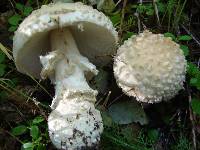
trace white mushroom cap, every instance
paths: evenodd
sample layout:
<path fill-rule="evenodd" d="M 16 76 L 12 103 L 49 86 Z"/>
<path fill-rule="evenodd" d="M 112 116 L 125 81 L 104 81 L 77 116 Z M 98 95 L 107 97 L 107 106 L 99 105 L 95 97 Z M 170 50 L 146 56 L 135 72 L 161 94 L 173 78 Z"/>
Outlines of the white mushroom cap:
<path fill-rule="evenodd" d="M 118 49 L 117 54 L 114 61 L 114 72 L 117 83 L 127 95 L 136 97 L 137 100 L 142 102 L 153 103 L 159 102 L 163 100 L 169 100 L 177 94 L 179 90 L 183 88 L 183 82 L 185 81 L 186 65 L 186 61 L 182 51 L 179 45 L 172 41 L 171 38 L 164 37 L 164 35 L 160 34 L 153 34 L 149 31 L 145 31 L 137 36 L 133 36 L 129 39 Z"/>
<path fill-rule="evenodd" d="M 96 65 L 104 65 L 108 63 L 112 58 L 105 55 L 111 55 L 114 53 L 116 44 L 118 40 L 117 33 L 114 28 L 111 21 L 102 13 L 96 10 L 89 6 L 84 5 L 81 3 L 56 3 L 42 6 L 41 9 L 33 11 L 31 15 L 26 18 L 20 25 L 18 29 L 15 33 L 13 40 L 13 53 L 16 65 L 18 70 L 23 73 L 31 75 L 35 77 L 40 78 L 41 66 L 39 58 L 40 55 L 44 55 L 51 50 L 48 36 L 50 31 L 57 28 L 61 28 L 68 27 L 71 31 L 76 42 L 79 50 L 81 54 L 87 57 L 90 61 Z"/>

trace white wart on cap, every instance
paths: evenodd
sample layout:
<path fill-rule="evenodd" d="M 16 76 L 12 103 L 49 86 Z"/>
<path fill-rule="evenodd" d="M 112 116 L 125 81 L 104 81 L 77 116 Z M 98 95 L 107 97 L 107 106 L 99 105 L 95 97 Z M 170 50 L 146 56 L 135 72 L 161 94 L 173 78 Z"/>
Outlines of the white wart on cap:
<path fill-rule="evenodd" d="M 134 96 L 139 102 L 155 103 L 159 102 L 163 100 L 166 101 L 170 99 L 176 95 L 183 87 L 183 82 L 185 81 L 186 65 L 186 61 L 182 51 L 179 45 L 172 41 L 171 38 L 164 37 L 164 35 L 160 34 L 154 34 L 146 30 L 142 33 L 136 36 L 133 36 L 126 41 L 124 43 L 118 50 L 114 62 L 114 74 L 118 84 L 122 89 L 127 96 Z"/>

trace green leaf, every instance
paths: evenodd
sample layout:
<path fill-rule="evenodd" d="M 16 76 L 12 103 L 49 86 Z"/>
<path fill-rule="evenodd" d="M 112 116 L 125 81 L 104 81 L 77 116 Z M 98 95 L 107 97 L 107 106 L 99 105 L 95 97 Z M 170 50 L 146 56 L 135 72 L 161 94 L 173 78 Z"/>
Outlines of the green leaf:
<path fill-rule="evenodd" d="M 200 72 L 198 67 L 194 64 L 190 62 L 188 62 L 187 71 L 188 74 L 193 77 L 200 76 Z"/>
<path fill-rule="evenodd" d="M 196 77 L 198 78 L 191 78 L 190 81 L 190 86 L 195 86 L 199 91 L 200 89 L 200 77 Z"/>
<path fill-rule="evenodd" d="M 2 77 L 5 73 L 5 71 L 6 65 L 2 64 L 0 64 L 0 77 Z"/>
<path fill-rule="evenodd" d="M 37 145 L 37 150 L 46 150 L 46 148 L 44 144 L 39 143 L 38 147 Z"/>
<path fill-rule="evenodd" d="M 110 17 L 111 20 L 114 25 L 115 26 L 120 23 L 121 18 L 120 13 L 115 14 L 114 16 Z"/>
<path fill-rule="evenodd" d="M 137 11 L 141 14 L 145 12 L 146 7 L 144 5 L 140 4 L 138 5 L 137 6 Z"/>
<path fill-rule="evenodd" d="M 199 115 L 200 115 L 200 100 L 195 98 L 193 98 L 191 102 L 191 105 L 193 112 Z"/>
<path fill-rule="evenodd" d="M 180 45 L 180 47 L 183 51 L 185 56 L 188 56 L 189 54 L 189 48 L 188 47 L 184 45 Z"/>
<path fill-rule="evenodd" d="M 192 86 L 196 86 L 198 83 L 198 79 L 196 78 L 191 78 L 190 81 L 190 85 Z"/>
<path fill-rule="evenodd" d="M 33 10 L 33 8 L 28 6 L 26 6 L 25 5 L 23 14 L 26 16 L 28 16 Z"/>
<path fill-rule="evenodd" d="M 148 130 L 148 137 L 149 137 L 151 141 L 156 142 L 158 140 L 159 134 L 158 130 L 154 129 L 150 129 L 152 130 Z"/>
<path fill-rule="evenodd" d="M 101 109 L 101 114 L 103 122 L 104 125 L 110 127 L 111 127 L 113 122 L 111 117 L 110 116 L 107 111 L 102 111 Z"/>
<path fill-rule="evenodd" d="M 40 116 L 37 116 L 37 117 L 33 119 L 32 123 L 35 124 L 36 124 L 40 123 L 44 121 L 44 118 Z"/>
<path fill-rule="evenodd" d="M 137 7 L 137 5 L 136 4 L 132 4 L 131 7 L 131 8 L 136 9 Z"/>
<path fill-rule="evenodd" d="M 146 13 L 148 16 L 152 16 L 154 13 L 154 9 L 151 9 L 151 8 L 147 10 Z"/>
<path fill-rule="evenodd" d="M 157 3 L 158 9 L 158 10 L 160 13 L 164 13 L 166 11 L 166 7 L 164 3 L 160 2 Z"/>
<path fill-rule="evenodd" d="M 34 144 L 30 142 L 25 143 L 23 144 L 23 148 L 26 150 L 33 150 L 34 148 Z"/>
<path fill-rule="evenodd" d="M 124 35 L 123 39 L 126 40 L 132 36 L 136 34 L 133 32 L 129 32 L 129 31 Z"/>
<path fill-rule="evenodd" d="M 9 27 L 8 31 L 11 32 L 12 32 L 16 31 L 17 27 L 18 26 L 13 26 Z"/>
<path fill-rule="evenodd" d="M 4 62 L 6 57 L 5 55 L 1 50 L 0 52 L 0 63 Z"/>
<path fill-rule="evenodd" d="M 25 133 L 26 133 L 27 129 L 28 128 L 24 125 L 19 125 L 21 126 L 18 126 L 14 128 L 12 128 L 11 133 L 16 136 L 21 135 Z"/>
<path fill-rule="evenodd" d="M 128 125 L 125 126 L 121 127 L 120 126 L 121 133 L 119 134 L 122 134 L 125 139 L 126 141 L 127 139 L 128 143 L 135 143 L 136 140 L 140 131 L 140 126 L 137 124 L 132 124 Z"/>
<path fill-rule="evenodd" d="M 12 78 L 11 80 L 14 88 L 18 83 L 19 81 L 19 79 L 15 77 L 16 78 Z"/>
<path fill-rule="evenodd" d="M 32 126 L 31 126 L 30 130 L 30 134 L 34 140 L 38 138 L 39 134 L 39 130 L 38 126 L 34 125 Z"/>
<path fill-rule="evenodd" d="M 130 101 L 124 100 L 123 101 L 119 101 L 111 105 L 108 110 L 109 110 L 109 113 L 113 120 L 115 122 L 119 124 L 128 124 L 134 122 L 138 122 L 142 125 L 147 124 L 148 122 L 147 116 L 142 108 L 139 103 L 134 100 Z"/>
<path fill-rule="evenodd" d="M 29 0 L 26 2 L 30 5 L 33 5 L 34 4 L 34 0 Z M 45 3 L 44 2 L 44 4 L 45 4 Z"/>
<path fill-rule="evenodd" d="M 179 36 L 178 39 L 180 41 L 188 41 L 192 39 L 191 36 L 187 35 L 181 35 L 183 36 Z"/>
<path fill-rule="evenodd" d="M 14 15 L 8 19 L 8 22 L 12 25 L 17 26 L 22 19 L 20 15 L 19 14 L 15 14 L 17 15 Z"/>
<path fill-rule="evenodd" d="M 117 145 L 117 149 L 115 150 L 121 150 L 122 148 L 121 147 L 126 150 L 137 150 L 135 149 L 139 150 L 135 145 L 131 145 L 128 143 L 124 141 L 123 141 L 115 136 L 111 134 L 110 134 L 107 132 L 103 132 L 102 137 L 107 139 L 105 140 L 110 143 L 109 144 L 110 146 L 113 142 L 115 145 L 116 147 Z M 111 150 L 113 149 L 113 145 L 112 147 L 108 146 L 110 147 L 105 149 Z M 101 143 L 104 145 L 104 143 L 107 143 L 105 142 Z M 106 146 L 107 148 L 106 144 L 104 147 Z M 112 143 L 109 142 L 111 141 Z"/>
<path fill-rule="evenodd" d="M 175 34 L 174 36 L 172 33 L 166 32 L 168 33 L 164 33 L 165 38 L 166 37 L 168 37 L 172 38 L 173 41 L 177 41 L 176 40 Z"/>
<path fill-rule="evenodd" d="M 24 8 L 24 7 L 25 6 L 20 3 L 16 3 L 16 8 L 22 12 Z"/>

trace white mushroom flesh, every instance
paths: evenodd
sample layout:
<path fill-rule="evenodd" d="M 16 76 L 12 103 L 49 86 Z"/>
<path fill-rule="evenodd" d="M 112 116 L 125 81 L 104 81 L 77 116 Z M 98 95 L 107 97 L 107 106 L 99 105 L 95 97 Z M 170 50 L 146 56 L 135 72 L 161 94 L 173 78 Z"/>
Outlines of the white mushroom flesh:
<path fill-rule="evenodd" d="M 51 45 L 51 52 L 44 56 L 40 56 L 40 60 L 43 66 L 41 74 L 42 78 L 46 78 L 48 76 L 55 85 L 55 96 L 51 106 L 53 110 L 50 115 L 48 119 L 48 125 L 49 129 L 50 137 L 53 143 L 57 148 L 68 149 L 78 149 L 90 147 L 95 148 L 100 140 L 100 136 L 103 130 L 103 125 L 101 116 L 99 111 L 95 109 L 94 104 L 96 100 L 97 91 L 90 88 L 86 80 L 85 75 L 86 72 L 91 72 L 95 75 L 97 75 L 98 71 L 94 65 L 85 57 L 81 55 L 77 47 L 73 36 L 68 28 L 64 28 L 62 29 L 58 29 L 51 31 L 50 37 Z"/>

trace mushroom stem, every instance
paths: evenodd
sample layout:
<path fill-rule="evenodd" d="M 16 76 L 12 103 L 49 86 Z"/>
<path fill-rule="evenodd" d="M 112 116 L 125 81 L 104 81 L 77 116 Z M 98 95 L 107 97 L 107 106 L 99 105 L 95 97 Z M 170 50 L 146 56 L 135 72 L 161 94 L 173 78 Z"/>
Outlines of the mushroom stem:
<path fill-rule="evenodd" d="M 48 76 L 55 85 L 55 96 L 51 106 L 54 109 L 49 116 L 48 120 L 48 124 L 50 137 L 55 146 L 60 149 L 78 149 L 82 147 L 96 147 L 100 139 L 100 134 L 102 133 L 103 129 L 102 119 L 99 111 L 95 109 L 94 104 L 96 100 L 97 91 L 90 88 L 86 80 L 85 76 L 85 72 L 91 72 L 96 75 L 98 71 L 94 65 L 85 57 L 81 55 L 77 47 L 74 39 L 69 29 L 66 28 L 61 30 L 62 29 L 53 30 L 50 35 L 51 43 L 51 52 L 45 56 L 40 56 L 40 60 L 43 66 L 41 74 L 42 78 L 44 78 Z"/>
<path fill-rule="evenodd" d="M 98 92 L 90 88 L 86 80 L 85 75 L 86 72 L 91 72 L 95 75 L 97 75 L 98 71 L 95 66 L 91 63 L 89 61 L 87 58 L 81 55 L 77 47 L 74 39 L 72 34 L 69 29 L 65 28 L 66 29 L 57 29 L 51 32 L 51 47 L 52 51 L 57 51 L 62 54 L 63 54 L 63 59 L 57 63 L 56 67 L 55 68 L 55 75 L 56 89 L 55 87 L 56 93 L 56 97 L 60 95 L 63 90 L 63 89 L 84 90 L 92 91 L 96 94 Z"/>
<path fill-rule="evenodd" d="M 95 65 L 94 65 L 85 57 L 81 55 L 77 47 L 74 39 L 69 29 L 65 28 L 63 29 L 57 29 L 52 31 L 50 37 L 51 44 L 51 48 L 52 52 L 44 56 L 40 56 L 40 60 L 43 66 L 42 72 L 41 73 L 41 77 L 46 79 L 47 75 L 55 85 L 55 97 L 52 103 L 52 108 L 55 108 L 57 103 L 58 103 L 57 98 L 58 97 L 63 94 L 64 89 L 70 89 L 83 91 L 90 91 L 94 93 L 97 93 L 97 91 L 90 88 L 87 82 L 85 77 L 85 73 L 90 72 L 91 72 L 95 75 L 99 74 L 97 69 Z"/>

